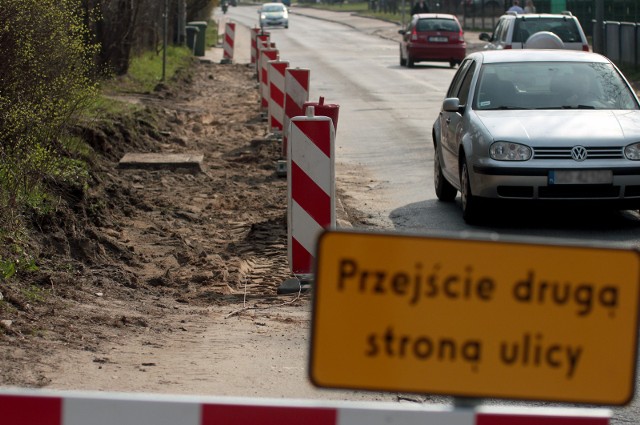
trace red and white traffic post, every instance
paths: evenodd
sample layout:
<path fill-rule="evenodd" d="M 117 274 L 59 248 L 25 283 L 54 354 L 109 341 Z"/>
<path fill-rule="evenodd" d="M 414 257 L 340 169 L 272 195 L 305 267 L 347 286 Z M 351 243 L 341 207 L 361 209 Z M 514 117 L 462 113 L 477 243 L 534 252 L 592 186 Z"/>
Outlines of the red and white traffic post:
<path fill-rule="evenodd" d="M 225 28 L 224 38 L 223 45 L 223 56 L 222 63 L 231 63 L 233 59 L 234 52 L 235 34 L 235 23 L 231 22 L 227 22 Z"/>
<path fill-rule="evenodd" d="M 255 27 L 251 29 L 250 33 L 251 37 L 250 56 L 250 63 L 256 63 L 257 59 L 257 51 L 258 47 L 257 42 L 257 37 L 261 32 L 261 28 L 257 27 Z"/>
<path fill-rule="evenodd" d="M 265 113 L 265 118 L 268 108 L 268 97 L 269 83 L 268 70 L 267 66 L 269 61 L 273 61 L 278 60 L 278 50 L 270 48 L 265 48 L 261 50 L 260 63 L 260 87 L 261 107 L 261 111 Z"/>
<path fill-rule="evenodd" d="M 261 74 L 260 60 L 261 54 L 262 49 L 270 47 L 270 34 L 262 32 L 256 36 L 256 78 L 258 82 L 260 82 Z"/>
<path fill-rule="evenodd" d="M 269 87 L 268 100 L 268 128 L 270 133 L 277 137 L 282 136 L 284 117 L 284 101 L 285 71 L 289 65 L 288 61 L 277 60 L 268 62 L 268 83 Z"/>
<path fill-rule="evenodd" d="M 287 280 L 277 289 L 280 294 L 297 292 L 313 281 L 313 270 L 317 238 L 324 229 L 335 228 L 336 221 L 335 206 L 335 131 L 330 117 L 322 116 L 315 116 L 313 106 L 306 109 L 306 115 L 292 118 L 290 124 L 290 138 L 287 158 L 288 200 L 288 257 L 290 268 L 296 278 Z"/>
<path fill-rule="evenodd" d="M 296 116 L 303 116 L 305 113 L 303 105 L 309 98 L 310 76 L 310 69 L 288 68 L 285 72 L 285 89 L 284 112 L 282 147 L 281 153 L 283 158 L 286 158 L 288 150 L 288 139 L 289 127 L 291 119 Z"/>

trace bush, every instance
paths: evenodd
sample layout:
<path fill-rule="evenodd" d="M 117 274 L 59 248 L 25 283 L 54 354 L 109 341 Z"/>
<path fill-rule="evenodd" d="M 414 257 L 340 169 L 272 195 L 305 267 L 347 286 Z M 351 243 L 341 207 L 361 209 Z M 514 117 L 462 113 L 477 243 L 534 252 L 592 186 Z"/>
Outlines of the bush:
<path fill-rule="evenodd" d="M 76 173 L 66 167 L 77 167 L 64 158 L 67 153 L 64 142 L 69 139 L 67 132 L 76 114 L 97 91 L 92 79 L 92 58 L 96 49 L 85 42 L 89 37 L 76 0 L 1 0 L 0 5 L 0 56 L 4 64 L 0 67 L 0 187 L 0 230 L 8 232 L 20 226 L 20 215 L 28 208 L 37 208 L 43 203 L 47 203 L 47 184 L 76 177 Z"/>

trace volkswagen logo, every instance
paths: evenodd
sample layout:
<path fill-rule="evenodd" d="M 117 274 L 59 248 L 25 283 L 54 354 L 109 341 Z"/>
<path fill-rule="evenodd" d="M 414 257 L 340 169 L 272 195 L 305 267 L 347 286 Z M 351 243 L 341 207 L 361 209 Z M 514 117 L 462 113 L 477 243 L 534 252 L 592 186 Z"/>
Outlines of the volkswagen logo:
<path fill-rule="evenodd" d="M 576 146 L 571 149 L 571 157 L 576 161 L 584 161 L 587 157 L 587 150 L 585 147 L 581 146 Z"/>

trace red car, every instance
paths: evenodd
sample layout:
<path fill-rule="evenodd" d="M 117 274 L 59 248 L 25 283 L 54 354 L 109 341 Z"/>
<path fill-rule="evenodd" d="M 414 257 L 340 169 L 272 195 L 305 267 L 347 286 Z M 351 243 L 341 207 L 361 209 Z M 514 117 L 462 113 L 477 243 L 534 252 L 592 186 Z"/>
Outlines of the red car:
<path fill-rule="evenodd" d="M 462 62 L 466 55 L 466 44 L 462 28 L 456 16 L 449 14 L 426 13 L 413 15 L 406 29 L 398 30 L 402 37 L 400 44 L 400 66 L 413 67 L 416 62 L 429 61 L 449 62 L 450 66 L 454 67 Z"/>

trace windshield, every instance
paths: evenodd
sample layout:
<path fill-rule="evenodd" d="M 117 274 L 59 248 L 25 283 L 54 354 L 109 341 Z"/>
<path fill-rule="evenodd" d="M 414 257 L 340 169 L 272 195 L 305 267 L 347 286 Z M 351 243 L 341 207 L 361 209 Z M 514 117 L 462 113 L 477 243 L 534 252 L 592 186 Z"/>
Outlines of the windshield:
<path fill-rule="evenodd" d="M 282 12 L 283 10 L 283 6 L 281 5 L 264 5 L 262 9 L 263 12 Z"/>
<path fill-rule="evenodd" d="M 473 109 L 484 110 L 509 109 L 585 109 L 630 110 L 638 109 L 638 105 L 632 93 L 620 75 L 612 65 L 605 63 L 559 62 L 524 62 L 516 63 L 485 64 L 481 69 L 475 91 Z"/>

